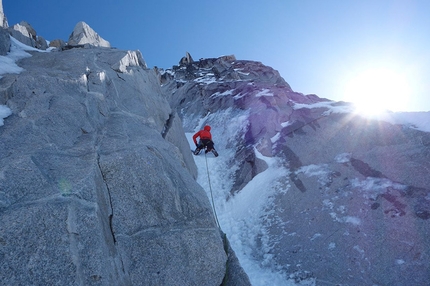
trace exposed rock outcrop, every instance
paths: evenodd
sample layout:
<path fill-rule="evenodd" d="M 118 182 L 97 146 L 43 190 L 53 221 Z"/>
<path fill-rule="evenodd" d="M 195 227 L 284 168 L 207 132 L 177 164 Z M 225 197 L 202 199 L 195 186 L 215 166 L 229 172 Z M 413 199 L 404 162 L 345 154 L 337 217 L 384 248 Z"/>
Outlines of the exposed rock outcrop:
<path fill-rule="evenodd" d="M 47 42 L 45 38 L 41 36 L 37 36 L 36 41 L 36 45 L 35 47 L 42 50 L 46 50 L 49 47 Z"/>
<path fill-rule="evenodd" d="M 61 50 L 66 46 L 66 42 L 61 39 L 57 39 L 50 41 L 49 46 L 49 47 L 53 47 Z"/>
<path fill-rule="evenodd" d="M 23 21 L 18 24 L 16 24 L 13 26 L 9 28 L 9 31 L 12 37 L 13 37 L 22 43 L 29 46 L 43 50 L 46 50 L 48 47 L 46 40 L 42 37 L 41 36 L 37 36 L 37 33 L 35 29 L 28 23 L 24 21 Z"/>
<path fill-rule="evenodd" d="M 11 45 L 9 32 L 5 29 L 0 28 L 0 56 L 2 56 L 7 55 L 7 54 L 10 50 L 10 45 Z"/>
<path fill-rule="evenodd" d="M 68 40 L 68 46 L 81 46 L 88 45 L 96 47 L 104 47 L 109 48 L 111 47 L 109 42 L 105 40 L 96 33 L 89 25 L 84 22 L 80 22 L 76 24 L 76 25 Z"/>
<path fill-rule="evenodd" d="M 179 60 L 179 65 L 188 65 L 193 63 L 193 60 L 191 56 L 187 51 L 186 54 L 183 58 L 181 58 L 180 62 Z"/>
<path fill-rule="evenodd" d="M 23 44 L 33 47 L 35 47 L 35 41 L 34 39 L 35 35 L 31 34 L 27 28 L 27 27 L 23 25 L 20 23 L 21 24 L 16 24 L 9 28 L 9 31 L 12 37 L 13 37 Z"/>
<path fill-rule="evenodd" d="M 227 255 L 206 194 L 194 180 L 196 169 L 178 117 L 170 107 L 161 90 L 155 72 L 144 68 L 136 52 L 94 48 L 90 49 L 73 49 L 55 53 L 32 53 L 32 57 L 21 60 L 18 64 L 25 69 L 20 75 L 5 75 L 0 82 L 2 102 L 14 112 L 0 129 L 0 268 L 0 282 L 7 285 L 220 285 L 226 273 Z"/>
<path fill-rule="evenodd" d="M 8 28 L 8 24 L 6 16 L 4 13 L 3 9 L 2 0 L 0 0 L 0 28 Z"/>

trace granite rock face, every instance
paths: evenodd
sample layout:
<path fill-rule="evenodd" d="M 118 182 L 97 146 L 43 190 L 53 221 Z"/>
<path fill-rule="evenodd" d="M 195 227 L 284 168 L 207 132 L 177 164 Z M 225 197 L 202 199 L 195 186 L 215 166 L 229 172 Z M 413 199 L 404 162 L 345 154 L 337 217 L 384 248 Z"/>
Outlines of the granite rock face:
<path fill-rule="evenodd" d="M 352 112 L 352 107 L 348 104 L 294 92 L 275 70 L 258 62 L 237 60 L 232 56 L 188 62 L 183 60 L 180 65 L 165 71 L 160 71 L 159 78 L 172 106 L 177 108 L 187 132 L 192 132 L 204 124 L 210 124 L 215 134 L 215 146 L 227 154 L 232 154 L 229 162 L 232 173 L 225 172 L 223 178 L 233 178 L 228 196 L 219 204 L 226 204 L 232 198 L 240 195 L 249 183 L 268 168 L 261 156 L 275 160 L 287 175 L 276 179 L 276 189 L 260 189 L 259 194 L 269 193 L 271 203 L 259 218 L 259 233 L 249 246 L 253 251 L 252 257 L 259 266 L 262 260 L 268 269 L 280 271 L 286 279 L 313 281 L 322 285 L 426 285 L 430 279 L 430 224 L 430 178 L 428 174 L 430 167 L 429 134 L 409 127 L 366 118 Z M 250 225 L 255 228 L 255 220 Z"/>
<path fill-rule="evenodd" d="M 57 39 L 50 41 L 49 46 L 50 47 L 54 47 L 61 50 L 66 46 L 66 44 L 63 40 L 59 39 Z"/>
<path fill-rule="evenodd" d="M 8 29 L 11 36 L 18 40 L 20 42 L 28 46 L 35 47 L 35 41 L 32 34 L 29 31 L 26 26 L 20 24 L 16 24 L 14 25 Z"/>
<path fill-rule="evenodd" d="M 4 13 L 3 9 L 2 0 L 0 0 L 0 29 L 1 27 L 4 28 L 8 28 L 8 24 L 6 16 Z"/>
<path fill-rule="evenodd" d="M 68 41 L 68 45 L 73 46 L 79 46 L 88 45 L 98 47 L 103 47 L 110 48 L 110 43 L 98 35 L 89 25 L 84 22 L 80 22 L 76 24 L 76 25 L 72 33 L 69 37 Z"/>
<path fill-rule="evenodd" d="M 10 38 L 9 32 L 5 29 L 0 28 L 0 56 L 5 56 L 10 50 L 11 43 Z"/>
<path fill-rule="evenodd" d="M 73 49 L 52 53 L 31 52 L 32 56 L 17 63 L 25 70 L 19 75 L 5 75 L 0 81 L 0 103 L 8 106 L 14 112 L 0 129 L 0 284 L 9 285 L 37 284 L 42 285 L 220 285 L 226 273 L 227 255 L 206 194 L 195 181 L 196 170 L 179 118 L 169 104 L 159 85 L 155 72 L 146 68 L 137 52 L 94 48 L 90 49 Z"/>
<path fill-rule="evenodd" d="M 23 21 L 18 24 L 13 25 L 13 26 L 8 29 L 11 36 L 13 37 L 22 43 L 28 46 L 43 50 L 45 50 L 49 47 L 46 41 L 42 36 L 38 36 L 36 30 L 28 23 L 24 21 Z"/>

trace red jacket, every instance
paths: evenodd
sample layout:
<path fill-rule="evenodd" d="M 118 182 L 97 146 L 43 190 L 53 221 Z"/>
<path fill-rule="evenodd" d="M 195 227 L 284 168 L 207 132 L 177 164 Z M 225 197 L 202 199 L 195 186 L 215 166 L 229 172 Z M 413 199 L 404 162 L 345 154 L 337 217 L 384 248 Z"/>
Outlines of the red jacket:
<path fill-rule="evenodd" d="M 198 131 L 198 132 L 193 135 L 193 140 L 196 145 L 197 143 L 197 137 L 200 137 L 200 139 L 207 139 L 212 140 L 212 137 L 210 132 L 211 128 L 210 126 L 206 125 L 203 130 Z"/>

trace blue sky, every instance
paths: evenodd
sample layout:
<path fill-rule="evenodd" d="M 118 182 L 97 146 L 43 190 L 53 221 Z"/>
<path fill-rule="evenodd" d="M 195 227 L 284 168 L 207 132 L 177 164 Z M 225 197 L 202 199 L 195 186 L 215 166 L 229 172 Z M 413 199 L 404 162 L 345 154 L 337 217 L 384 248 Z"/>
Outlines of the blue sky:
<path fill-rule="evenodd" d="M 88 24 L 114 47 L 121 49 L 140 50 L 149 67 L 155 66 L 168 68 L 178 63 L 187 50 L 194 59 L 234 54 L 238 60 L 254 60 L 275 68 L 294 90 L 306 94 L 313 93 L 328 99 L 354 101 L 359 98 L 371 104 L 378 98 L 382 99 L 387 108 L 408 111 L 430 111 L 430 84 L 428 77 L 430 70 L 430 1 L 426 0 L 371 0 L 224 0 L 211 1 L 201 0 L 174 1 L 170 0 L 129 0 L 125 1 L 103 0 L 45 1 L 23 0 L 3 0 L 3 7 L 10 26 L 24 20 L 30 23 L 40 35 L 49 40 L 60 38 L 66 41 L 77 22 L 84 21 Z M 389 87 L 378 87 L 367 82 L 376 76 L 378 82 L 384 81 Z M 379 80 L 378 74 L 387 72 L 396 75 Z M 397 107 L 388 105 L 398 100 Z M 371 94 L 370 90 L 378 90 L 378 94 Z"/>

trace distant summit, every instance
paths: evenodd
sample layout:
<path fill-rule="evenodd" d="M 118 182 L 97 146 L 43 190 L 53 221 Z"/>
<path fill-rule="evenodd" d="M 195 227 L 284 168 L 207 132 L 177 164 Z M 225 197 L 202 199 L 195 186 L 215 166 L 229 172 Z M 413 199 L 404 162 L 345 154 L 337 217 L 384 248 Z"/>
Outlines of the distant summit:
<path fill-rule="evenodd" d="M 92 46 L 99 47 L 105 47 L 109 48 L 111 47 L 109 42 L 105 40 L 96 33 L 89 25 L 84 22 L 80 21 L 82 22 L 77 23 L 72 33 L 69 38 L 68 43 L 68 45 L 73 46 L 83 45 L 88 44 Z"/>
<path fill-rule="evenodd" d="M 0 0 L 0 27 L 7 28 L 8 26 L 7 18 L 6 17 L 3 11 L 2 0 Z"/>

